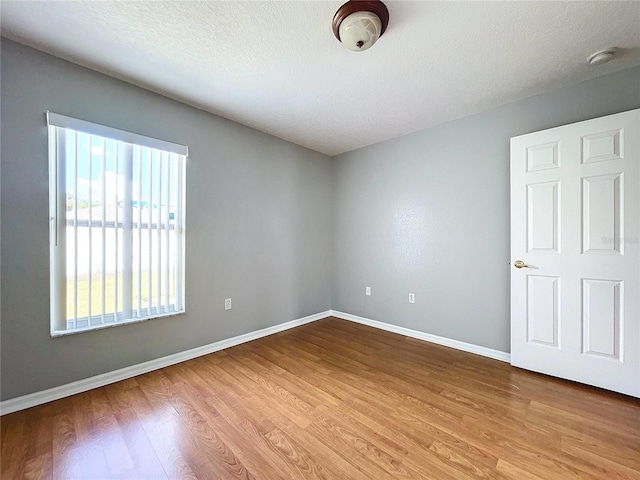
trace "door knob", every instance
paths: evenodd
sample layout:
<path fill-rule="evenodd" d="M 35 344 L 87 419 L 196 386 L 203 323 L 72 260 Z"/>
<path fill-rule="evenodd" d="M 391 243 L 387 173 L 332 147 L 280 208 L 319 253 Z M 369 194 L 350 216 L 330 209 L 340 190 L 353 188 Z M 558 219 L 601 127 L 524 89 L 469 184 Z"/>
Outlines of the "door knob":
<path fill-rule="evenodd" d="M 525 262 L 521 260 L 517 260 L 514 262 L 514 266 L 517 268 L 530 268 L 530 266 L 525 263 Z"/>

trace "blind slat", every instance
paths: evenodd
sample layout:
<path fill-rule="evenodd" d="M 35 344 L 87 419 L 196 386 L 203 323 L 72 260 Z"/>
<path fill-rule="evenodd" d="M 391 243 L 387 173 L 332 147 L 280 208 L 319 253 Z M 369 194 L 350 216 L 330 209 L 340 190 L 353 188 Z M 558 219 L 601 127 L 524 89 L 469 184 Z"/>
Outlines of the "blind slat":
<path fill-rule="evenodd" d="M 92 289 L 93 285 L 92 270 L 93 264 L 92 247 L 93 227 L 91 226 L 93 222 L 92 214 L 93 198 L 93 190 L 91 187 L 88 189 L 89 201 L 88 209 L 90 228 L 89 226 L 88 247 L 88 293 L 87 297 L 88 309 L 88 324 L 91 325 L 91 318 L 93 314 L 92 305 Z M 93 179 L 93 153 L 91 149 L 92 141 L 92 136 L 89 134 L 89 152 L 88 171 L 89 179 Z"/>
<path fill-rule="evenodd" d="M 179 255 L 181 264 L 184 265 L 184 250 L 183 246 L 184 234 L 184 217 L 183 213 L 184 197 L 183 181 L 184 161 L 184 157 L 179 159 L 180 163 L 175 176 L 176 178 L 177 207 L 176 212 L 176 226 L 175 233 L 176 255 Z M 176 276 L 175 283 L 176 287 L 175 296 L 175 308 L 182 311 L 184 304 L 184 292 L 183 271 L 180 267 L 175 269 Z"/>
<path fill-rule="evenodd" d="M 167 206 L 165 218 L 166 225 L 165 232 L 165 271 L 164 275 L 165 287 L 165 296 L 164 300 L 165 312 L 169 312 L 169 281 L 170 269 L 169 265 L 170 237 L 169 233 L 170 227 L 171 206 L 170 173 L 171 163 L 168 157 L 166 168 L 165 182 L 166 186 Z"/>
<path fill-rule="evenodd" d="M 152 278 L 153 274 L 152 257 L 152 229 L 148 229 L 147 242 L 148 253 L 147 264 L 147 310 L 149 316 L 152 312 Z M 148 187 L 148 223 L 152 224 L 153 198 L 152 171 L 153 159 L 153 152 L 149 152 L 148 163 L 148 173 L 147 177 Z"/>
<path fill-rule="evenodd" d="M 156 238 L 157 246 L 157 260 L 156 269 L 157 273 L 156 282 L 156 311 L 160 312 L 162 303 L 161 298 L 162 293 L 161 289 L 162 279 L 162 237 L 161 235 L 162 231 L 161 227 L 162 213 L 162 177 L 164 154 L 161 152 L 159 153 L 158 172 L 157 176 L 158 180 L 157 186 L 158 196 L 157 223 L 160 228 L 157 229 L 157 240 Z"/>
<path fill-rule="evenodd" d="M 73 230 L 74 236 L 74 278 L 73 282 L 74 288 L 74 306 L 73 329 L 77 328 L 78 312 L 78 229 L 77 225 L 78 221 L 78 158 L 77 139 L 77 135 L 74 131 L 73 137 L 74 147 L 74 226 Z"/>
<path fill-rule="evenodd" d="M 101 285 L 101 299 L 102 303 L 101 308 L 101 323 L 105 324 L 106 296 L 106 230 L 105 226 L 106 220 L 106 146 L 105 139 L 101 138 L 102 158 L 102 165 L 101 176 L 102 174 L 101 191 L 102 212 L 101 231 L 102 240 L 101 251 L 102 268 Z"/>
<path fill-rule="evenodd" d="M 133 147 L 129 144 L 123 144 L 124 155 L 123 162 L 125 188 L 123 194 L 123 224 L 122 261 L 123 265 L 122 269 L 123 281 L 122 289 L 123 297 L 123 319 L 128 319 L 133 318 L 133 264 L 133 211 L 131 207 L 133 200 L 132 194 L 133 176 Z"/>
<path fill-rule="evenodd" d="M 114 181 L 115 185 L 114 198 L 116 207 L 114 214 L 114 221 L 116 227 L 114 231 L 114 298 L 113 297 L 114 305 L 114 313 L 115 321 L 118 321 L 118 314 L 119 310 L 118 305 L 118 300 L 119 278 L 120 274 L 118 253 L 119 247 L 119 230 L 117 226 L 119 223 L 119 179 L 119 142 L 116 141 L 114 147 L 114 172 L 115 170 Z"/>
<path fill-rule="evenodd" d="M 142 317 L 142 237 L 142 232 L 140 228 L 142 217 L 142 158 L 140 148 L 136 148 L 136 154 L 138 169 L 138 204 L 137 202 L 138 216 L 137 235 L 138 243 L 137 288 L 137 316 Z"/>

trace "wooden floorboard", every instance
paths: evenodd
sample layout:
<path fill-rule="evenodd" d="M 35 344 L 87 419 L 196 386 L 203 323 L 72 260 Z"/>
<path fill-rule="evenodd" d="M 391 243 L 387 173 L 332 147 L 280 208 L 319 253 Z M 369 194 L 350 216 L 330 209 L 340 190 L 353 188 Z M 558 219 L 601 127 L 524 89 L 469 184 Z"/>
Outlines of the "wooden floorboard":
<path fill-rule="evenodd" d="M 329 318 L 84 393 L 1 417 L 1 478 L 116 479 L 378 479 L 640 479 L 640 400 L 514 368 L 508 364 L 333 318 Z"/>

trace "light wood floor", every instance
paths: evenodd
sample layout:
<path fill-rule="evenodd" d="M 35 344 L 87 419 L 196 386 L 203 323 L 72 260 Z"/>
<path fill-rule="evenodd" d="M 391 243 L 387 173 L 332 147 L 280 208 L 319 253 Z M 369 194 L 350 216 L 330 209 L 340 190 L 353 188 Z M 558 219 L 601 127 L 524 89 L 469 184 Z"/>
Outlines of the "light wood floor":
<path fill-rule="evenodd" d="M 303 478 L 360 479 L 413 478 L 430 479 L 500 478 L 585 479 L 640 478 L 640 402 L 635 399 L 515 369 L 507 364 L 332 318 L 327 319 L 69 398 L 5 416 L 1 420 L 2 448 L 2 478 L 112 479 L 221 478 L 299 479 Z"/>

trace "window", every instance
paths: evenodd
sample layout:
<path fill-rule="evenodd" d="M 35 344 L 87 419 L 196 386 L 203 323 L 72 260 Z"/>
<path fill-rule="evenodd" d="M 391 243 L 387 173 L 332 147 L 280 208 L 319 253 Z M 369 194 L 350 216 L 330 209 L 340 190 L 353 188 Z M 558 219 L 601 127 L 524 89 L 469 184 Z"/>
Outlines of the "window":
<path fill-rule="evenodd" d="M 137 321 L 184 312 L 185 170 L 187 147 L 48 112 L 50 206 L 51 332 L 53 336 Z"/>

